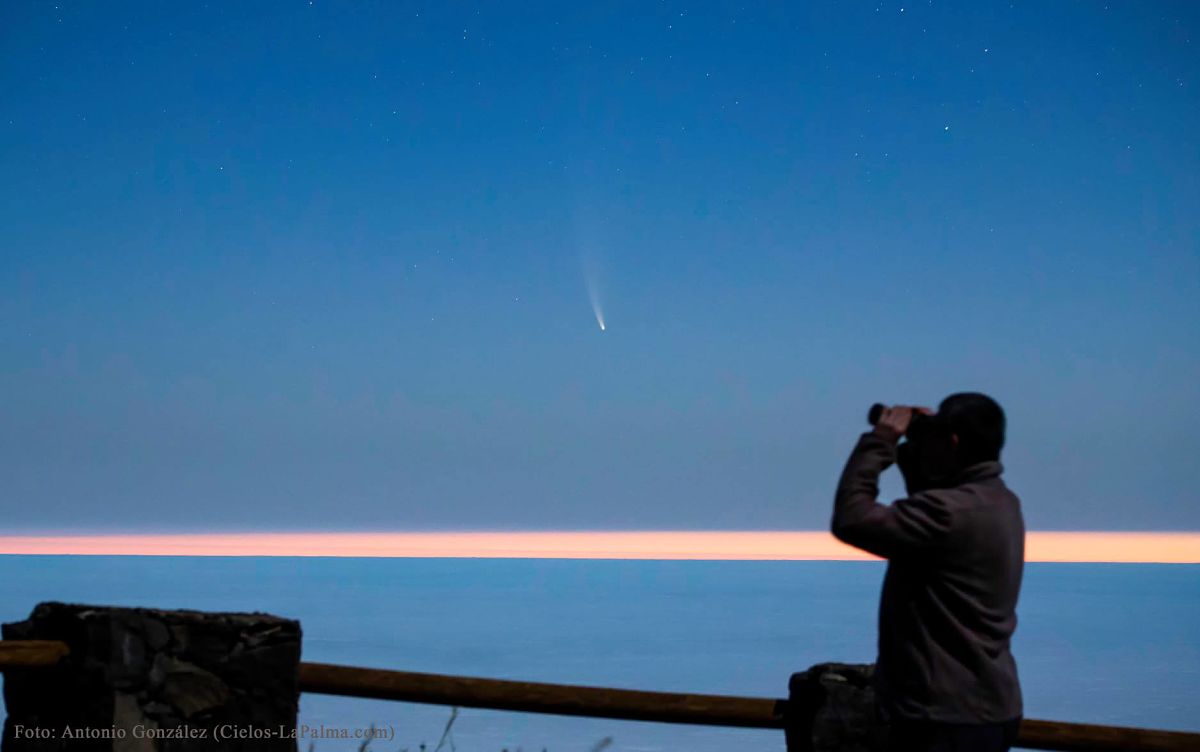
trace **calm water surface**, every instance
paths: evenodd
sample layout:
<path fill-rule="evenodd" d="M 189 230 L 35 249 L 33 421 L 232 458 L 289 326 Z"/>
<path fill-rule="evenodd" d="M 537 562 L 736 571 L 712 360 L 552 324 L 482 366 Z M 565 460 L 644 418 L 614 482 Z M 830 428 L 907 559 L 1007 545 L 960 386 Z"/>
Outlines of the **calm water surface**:
<path fill-rule="evenodd" d="M 821 661 L 867 661 L 873 658 L 876 601 L 884 566 L 858 562 L 664 562 L 630 561 L 0 556 L 0 621 L 19 621 L 41 600 L 137 606 L 271 612 L 302 621 L 305 660 L 457 674 L 673 691 L 784 696 L 789 674 Z M 1030 564 L 1027 568 L 1015 647 L 1030 717 L 1200 731 L 1200 565 Z M 542 716 L 464 709 L 452 727 L 457 750 L 589 750 L 607 736 L 613 750 L 783 750 L 782 733 Z M 449 717 L 448 708 L 303 695 L 300 720 L 312 726 L 342 727 L 393 726 L 397 739 L 369 747 L 388 751 L 436 744 Z M 317 740 L 316 750 L 357 749 L 357 743 Z"/>

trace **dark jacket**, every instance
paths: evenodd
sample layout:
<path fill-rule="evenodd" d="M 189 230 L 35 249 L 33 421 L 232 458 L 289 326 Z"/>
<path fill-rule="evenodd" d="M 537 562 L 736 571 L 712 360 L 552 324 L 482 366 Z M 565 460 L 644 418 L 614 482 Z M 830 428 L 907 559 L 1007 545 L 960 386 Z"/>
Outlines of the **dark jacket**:
<path fill-rule="evenodd" d="M 1009 641 L 1018 621 L 1015 613 L 1022 576 L 1024 555 L 1024 526 L 1019 499 L 1002 482 L 1000 462 L 983 462 L 964 469 L 951 488 L 924 491 L 886 506 L 877 502 L 879 475 L 896 460 L 896 444 L 872 433 L 862 435 L 843 472 L 836 495 L 832 532 L 839 540 L 889 560 L 880 603 L 876 686 L 880 707 L 889 717 L 959 723 L 1005 722 L 1022 714 L 1022 695 Z"/>

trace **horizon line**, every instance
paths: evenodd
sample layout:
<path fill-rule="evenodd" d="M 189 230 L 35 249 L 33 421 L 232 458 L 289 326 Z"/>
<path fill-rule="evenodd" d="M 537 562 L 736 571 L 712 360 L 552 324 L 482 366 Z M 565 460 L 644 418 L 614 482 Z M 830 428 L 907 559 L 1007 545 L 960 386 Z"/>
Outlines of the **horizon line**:
<path fill-rule="evenodd" d="M 416 558 L 581 559 L 755 561 L 879 561 L 877 557 L 839 542 L 826 530 L 703 531 L 666 530 L 598 531 L 556 530 L 494 531 L 281 532 L 0 534 L 0 555 L 71 555 Z M 1027 531 L 1025 561 L 1063 563 L 1200 563 L 1200 532 L 1088 531 Z"/>

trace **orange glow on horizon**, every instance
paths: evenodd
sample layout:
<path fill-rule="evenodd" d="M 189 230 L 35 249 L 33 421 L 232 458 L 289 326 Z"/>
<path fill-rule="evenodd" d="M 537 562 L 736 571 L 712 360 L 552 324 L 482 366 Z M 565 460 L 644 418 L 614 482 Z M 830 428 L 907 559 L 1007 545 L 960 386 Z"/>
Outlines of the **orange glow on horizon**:
<path fill-rule="evenodd" d="M 0 535 L 0 554 L 15 555 L 283 556 L 314 557 L 639 559 L 644 560 L 871 560 L 875 557 L 847 546 L 821 531 L 556 531 L 489 532 L 323 532 L 49 535 Z M 1200 563 L 1200 532 L 1053 532 L 1035 531 L 1027 533 L 1026 561 L 1043 562 Z"/>

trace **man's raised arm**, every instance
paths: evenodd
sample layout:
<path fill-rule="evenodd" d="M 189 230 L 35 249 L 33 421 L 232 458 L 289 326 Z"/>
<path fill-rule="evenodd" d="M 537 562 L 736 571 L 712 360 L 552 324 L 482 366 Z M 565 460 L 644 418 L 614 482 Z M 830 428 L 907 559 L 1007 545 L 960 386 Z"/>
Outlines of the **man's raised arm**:
<path fill-rule="evenodd" d="M 895 502 L 890 506 L 878 503 L 880 474 L 896 460 L 896 443 L 908 422 L 906 415 L 898 432 L 895 422 L 862 435 L 847 462 L 837 488 L 831 530 L 834 536 L 843 542 L 884 558 L 890 558 L 927 551 L 938 546 L 949 529 L 951 521 L 949 511 L 933 494 L 921 493 Z"/>

